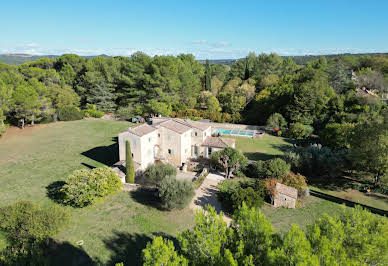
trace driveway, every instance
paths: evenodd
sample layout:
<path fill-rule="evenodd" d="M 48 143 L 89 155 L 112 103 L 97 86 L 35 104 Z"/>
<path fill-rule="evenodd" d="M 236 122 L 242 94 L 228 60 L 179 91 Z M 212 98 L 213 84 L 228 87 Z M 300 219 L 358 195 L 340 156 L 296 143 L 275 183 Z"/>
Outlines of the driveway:
<path fill-rule="evenodd" d="M 194 210 L 202 209 L 208 204 L 214 207 L 218 214 L 222 211 L 222 207 L 221 203 L 217 198 L 216 194 L 218 190 L 217 185 L 220 181 L 224 180 L 224 177 L 218 174 L 210 173 L 206 178 L 202 184 L 196 191 L 196 193 L 189 207 Z M 232 219 L 224 214 L 224 221 L 229 225 Z"/>

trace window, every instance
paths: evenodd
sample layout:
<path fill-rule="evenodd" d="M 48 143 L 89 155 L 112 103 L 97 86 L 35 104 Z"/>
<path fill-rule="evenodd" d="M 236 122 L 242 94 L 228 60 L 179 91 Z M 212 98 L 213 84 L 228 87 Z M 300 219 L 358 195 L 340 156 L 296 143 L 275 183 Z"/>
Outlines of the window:
<path fill-rule="evenodd" d="M 171 140 L 171 135 L 168 135 L 168 140 Z"/>
<path fill-rule="evenodd" d="M 174 153 L 173 149 L 168 149 L 168 154 L 173 155 L 174 155 Z"/>
<path fill-rule="evenodd" d="M 160 133 L 158 133 L 158 137 L 160 138 Z"/>
<path fill-rule="evenodd" d="M 151 141 L 151 137 L 147 140 L 149 140 L 150 143 Z"/>
<path fill-rule="evenodd" d="M 197 132 L 193 133 L 196 135 L 194 136 L 198 136 L 198 133 Z"/>
<path fill-rule="evenodd" d="M 208 154 L 211 155 L 213 151 L 213 149 L 214 148 L 210 147 L 208 149 Z"/>
<path fill-rule="evenodd" d="M 136 146 L 136 139 L 134 139 L 133 142 L 133 146 Z"/>

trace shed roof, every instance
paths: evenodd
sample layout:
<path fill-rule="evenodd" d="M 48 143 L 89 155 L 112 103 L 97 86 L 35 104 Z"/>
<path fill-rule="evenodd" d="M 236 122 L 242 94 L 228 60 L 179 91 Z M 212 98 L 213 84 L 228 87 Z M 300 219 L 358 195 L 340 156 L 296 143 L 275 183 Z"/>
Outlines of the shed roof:
<path fill-rule="evenodd" d="M 288 186 L 285 185 L 280 183 L 276 183 L 276 192 L 282 194 L 286 195 L 295 199 L 297 199 L 298 194 L 298 190 L 292 187 Z"/>
<path fill-rule="evenodd" d="M 155 129 L 157 128 L 151 126 L 147 124 L 143 124 L 135 127 L 128 128 L 128 132 L 129 132 L 136 135 L 141 137 L 142 136 L 146 135 L 158 129 Z"/>
<path fill-rule="evenodd" d="M 224 148 L 232 146 L 235 142 L 235 141 L 236 140 L 232 139 L 217 137 L 212 137 L 210 136 L 205 139 L 205 141 L 200 145 L 202 146 L 206 146 L 220 148 Z"/>

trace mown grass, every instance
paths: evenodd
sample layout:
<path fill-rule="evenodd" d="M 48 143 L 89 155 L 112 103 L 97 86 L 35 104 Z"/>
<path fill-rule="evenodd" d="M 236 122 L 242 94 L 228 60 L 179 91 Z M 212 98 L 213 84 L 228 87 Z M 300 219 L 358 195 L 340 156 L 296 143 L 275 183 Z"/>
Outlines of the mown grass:
<path fill-rule="evenodd" d="M 291 140 L 284 138 L 266 134 L 261 138 L 236 137 L 228 137 L 236 139 L 236 149 L 241 150 L 248 159 L 253 160 L 265 160 L 273 158 L 277 156 L 282 155 L 285 150 L 292 145 Z"/>
<path fill-rule="evenodd" d="M 112 164 L 118 160 L 118 147 L 116 141 L 117 133 L 128 127 L 130 123 L 92 119 L 69 122 L 62 122 L 28 128 L 24 131 L 13 129 L 0 139 L 0 207 L 21 200 L 30 200 L 44 204 L 57 204 L 48 198 L 46 187 L 54 182 L 64 180 L 66 176 L 76 169 L 98 167 Z M 104 201 L 83 209 L 68 208 L 72 216 L 70 225 L 57 235 L 56 239 L 71 244 L 64 247 L 57 265 L 65 265 L 70 263 L 64 259 L 69 259 L 77 254 L 90 257 L 103 264 L 124 261 L 135 265 L 139 263 L 141 250 L 153 235 L 164 235 L 173 237 L 179 232 L 191 226 L 194 221 L 192 211 L 188 210 L 165 212 L 143 204 L 127 192 L 123 191 L 109 197 Z M 83 246 L 76 247 L 76 242 L 82 240 Z M 0 248 L 4 241 L 0 235 Z"/>

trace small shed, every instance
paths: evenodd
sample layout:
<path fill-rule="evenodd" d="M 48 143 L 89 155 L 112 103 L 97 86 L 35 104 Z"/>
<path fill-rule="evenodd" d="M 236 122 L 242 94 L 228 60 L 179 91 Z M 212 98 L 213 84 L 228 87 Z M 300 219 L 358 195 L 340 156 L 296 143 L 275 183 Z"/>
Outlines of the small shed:
<path fill-rule="evenodd" d="M 292 187 L 290 187 L 280 183 L 276 183 L 276 187 L 274 199 L 274 207 L 280 207 L 295 208 L 298 194 L 298 190 Z"/>

